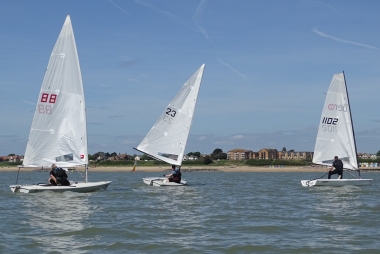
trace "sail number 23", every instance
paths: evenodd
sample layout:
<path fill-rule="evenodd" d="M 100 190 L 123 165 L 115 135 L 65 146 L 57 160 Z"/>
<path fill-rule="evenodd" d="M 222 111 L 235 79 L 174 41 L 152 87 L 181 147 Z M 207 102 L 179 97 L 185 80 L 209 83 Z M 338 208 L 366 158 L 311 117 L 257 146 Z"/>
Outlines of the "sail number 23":
<path fill-rule="evenodd" d="M 336 126 L 337 124 L 339 119 L 337 118 L 327 117 L 323 117 L 322 122 L 322 130 L 324 131 L 333 132 L 337 132 L 337 128 Z"/>
<path fill-rule="evenodd" d="M 171 124 L 171 123 L 173 119 L 176 115 L 176 111 L 170 108 L 167 108 L 165 114 L 163 118 L 163 122 L 164 121 L 170 124 Z"/>
<path fill-rule="evenodd" d="M 41 103 L 38 104 L 38 112 L 41 114 L 51 114 L 52 112 L 52 105 L 48 105 L 50 104 L 54 104 L 55 103 L 57 98 L 57 94 L 54 94 L 42 93 L 40 101 Z M 45 104 L 42 104 L 43 103 Z"/>

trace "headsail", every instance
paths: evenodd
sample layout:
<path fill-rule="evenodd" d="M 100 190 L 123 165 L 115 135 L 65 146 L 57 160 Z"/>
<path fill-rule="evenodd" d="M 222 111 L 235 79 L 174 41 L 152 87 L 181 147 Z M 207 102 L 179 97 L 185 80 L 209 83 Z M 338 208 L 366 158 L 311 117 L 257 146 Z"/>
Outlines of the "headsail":
<path fill-rule="evenodd" d="M 345 80 L 344 73 L 334 74 L 328 91 L 322 113 L 314 151 L 313 163 L 331 166 L 335 156 L 337 156 L 343 161 L 345 169 L 357 170 L 358 168 L 356 149 L 352 119 Z"/>
<path fill-rule="evenodd" d="M 85 104 L 83 87 L 78 56 L 72 27 L 70 17 L 67 16 L 51 55 L 39 95 L 26 149 L 25 156 L 23 163 L 25 167 L 48 166 L 54 163 L 61 167 L 67 167 L 88 164 L 87 139 Z"/>
<path fill-rule="evenodd" d="M 136 149 L 153 157 L 171 164 L 177 165 L 181 165 L 194 113 L 205 64 L 203 64 L 182 87 L 178 93 L 169 104 L 143 140 Z"/>

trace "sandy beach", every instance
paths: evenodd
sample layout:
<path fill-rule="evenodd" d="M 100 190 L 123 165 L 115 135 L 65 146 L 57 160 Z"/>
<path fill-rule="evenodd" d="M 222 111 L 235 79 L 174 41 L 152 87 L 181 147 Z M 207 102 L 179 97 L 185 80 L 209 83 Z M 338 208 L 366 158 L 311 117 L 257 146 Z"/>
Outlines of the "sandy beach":
<path fill-rule="evenodd" d="M 181 169 L 182 172 L 192 172 L 196 171 L 207 172 L 216 172 L 214 171 L 223 172 L 327 172 L 327 168 L 323 167 L 304 167 L 300 166 L 276 167 L 261 167 L 239 166 L 232 166 L 228 167 L 224 166 L 201 166 L 189 167 L 183 166 Z M 132 170 L 132 166 L 124 167 L 120 166 L 114 167 L 96 167 L 90 166 L 88 171 L 95 172 L 129 172 Z M 148 166 L 141 166 L 136 168 L 136 172 L 162 172 L 171 170 L 170 166 L 165 167 L 165 166 L 160 167 Z M 16 167 L 0 167 L 0 171 L 7 172 L 17 171 L 19 169 Z M 40 170 L 33 168 L 21 168 L 21 171 L 35 171 Z M 84 171 L 84 167 L 78 167 L 78 170 Z"/>

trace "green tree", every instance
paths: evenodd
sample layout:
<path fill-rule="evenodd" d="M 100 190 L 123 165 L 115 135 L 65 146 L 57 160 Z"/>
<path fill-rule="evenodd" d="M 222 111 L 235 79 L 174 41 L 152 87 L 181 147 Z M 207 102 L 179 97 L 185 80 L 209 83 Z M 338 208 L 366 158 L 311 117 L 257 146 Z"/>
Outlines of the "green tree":
<path fill-rule="evenodd" d="M 146 154 L 144 154 L 141 156 L 141 160 L 151 160 L 152 158 Z"/>
<path fill-rule="evenodd" d="M 200 158 L 201 154 L 200 152 L 191 152 L 186 155 L 191 156 L 197 156 L 195 157 Z"/>
<path fill-rule="evenodd" d="M 282 152 L 286 152 L 287 151 L 285 146 L 284 148 L 283 146 Z"/>
<path fill-rule="evenodd" d="M 203 160 L 203 164 L 207 165 L 212 163 L 212 161 L 210 157 L 211 156 L 206 155 Z"/>
<path fill-rule="evenodd" d="M 15 156 L 15 154 L 10 154 L 7 156 Z"/>
<path fill-rule="evenodd" d="M 217 148 L 216 148 L 213 152 L 212 154 L 216 154 L 224 152 L 221 150 L 223 149 Z"/>
<path fill-rule="evenodd" d="M 95 159 L 93 160 L 97 160 L 100 155 L 101 160 L 104 156 L 104 153 L 102 152 L 98 152 L 96 153 L 95 153 L 91 156 Z"/>
<path fill-rule="evenodd" d="M 211 155 L 211 158 L 215 160 L 227 159 L 227 154 L 222 151 L 223 150 L 218 148 L 216 149 L 215 149 Z"/>
<path fill-rule="evenodd" d="M 380 157 L 380 149 L 376 154 L 376 156 Z"/>

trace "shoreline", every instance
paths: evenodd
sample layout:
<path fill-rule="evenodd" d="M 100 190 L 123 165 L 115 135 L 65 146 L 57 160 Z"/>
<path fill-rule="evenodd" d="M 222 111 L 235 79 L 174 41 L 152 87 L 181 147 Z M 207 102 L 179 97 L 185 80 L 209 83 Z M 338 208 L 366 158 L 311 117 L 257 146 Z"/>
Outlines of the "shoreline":
<path fill-rule="evenodd" d="M 291 166 L 277 167 L 265 167 L 243 166 L 198 166 L 194 167 L 184 166 L 180 169 L 183 173 L 190 172 L 224 172 L 228 173 L 235 172 L 327 172 L 329 168 L 325 167 Z M 91 172 L 131 172 L 133 167 L 130 166 L 126 167 L 119 166 L 109 167 L 96 167 L 90 166 L 88 170 Z M 156 166 L 137 166 L 135 172 L 170 172 L 171 170 L 170 166 L 162 166 L 164 167 Z M 50 171 L 50 168 L 42 170 L 39 168 L 21 168 L 20 172 L 24 171 L 25 172 L 41 171 L 46 172 Z M 14 172 L 18 171 L 18 167 L 0 167 L 0 172 Z M 380 171 L 380 167 L 376 168 L 362 168 L 360 172 L 376 172 Z M 78 171 L 85 171 L 84 167 L 78 167 Z"/>

